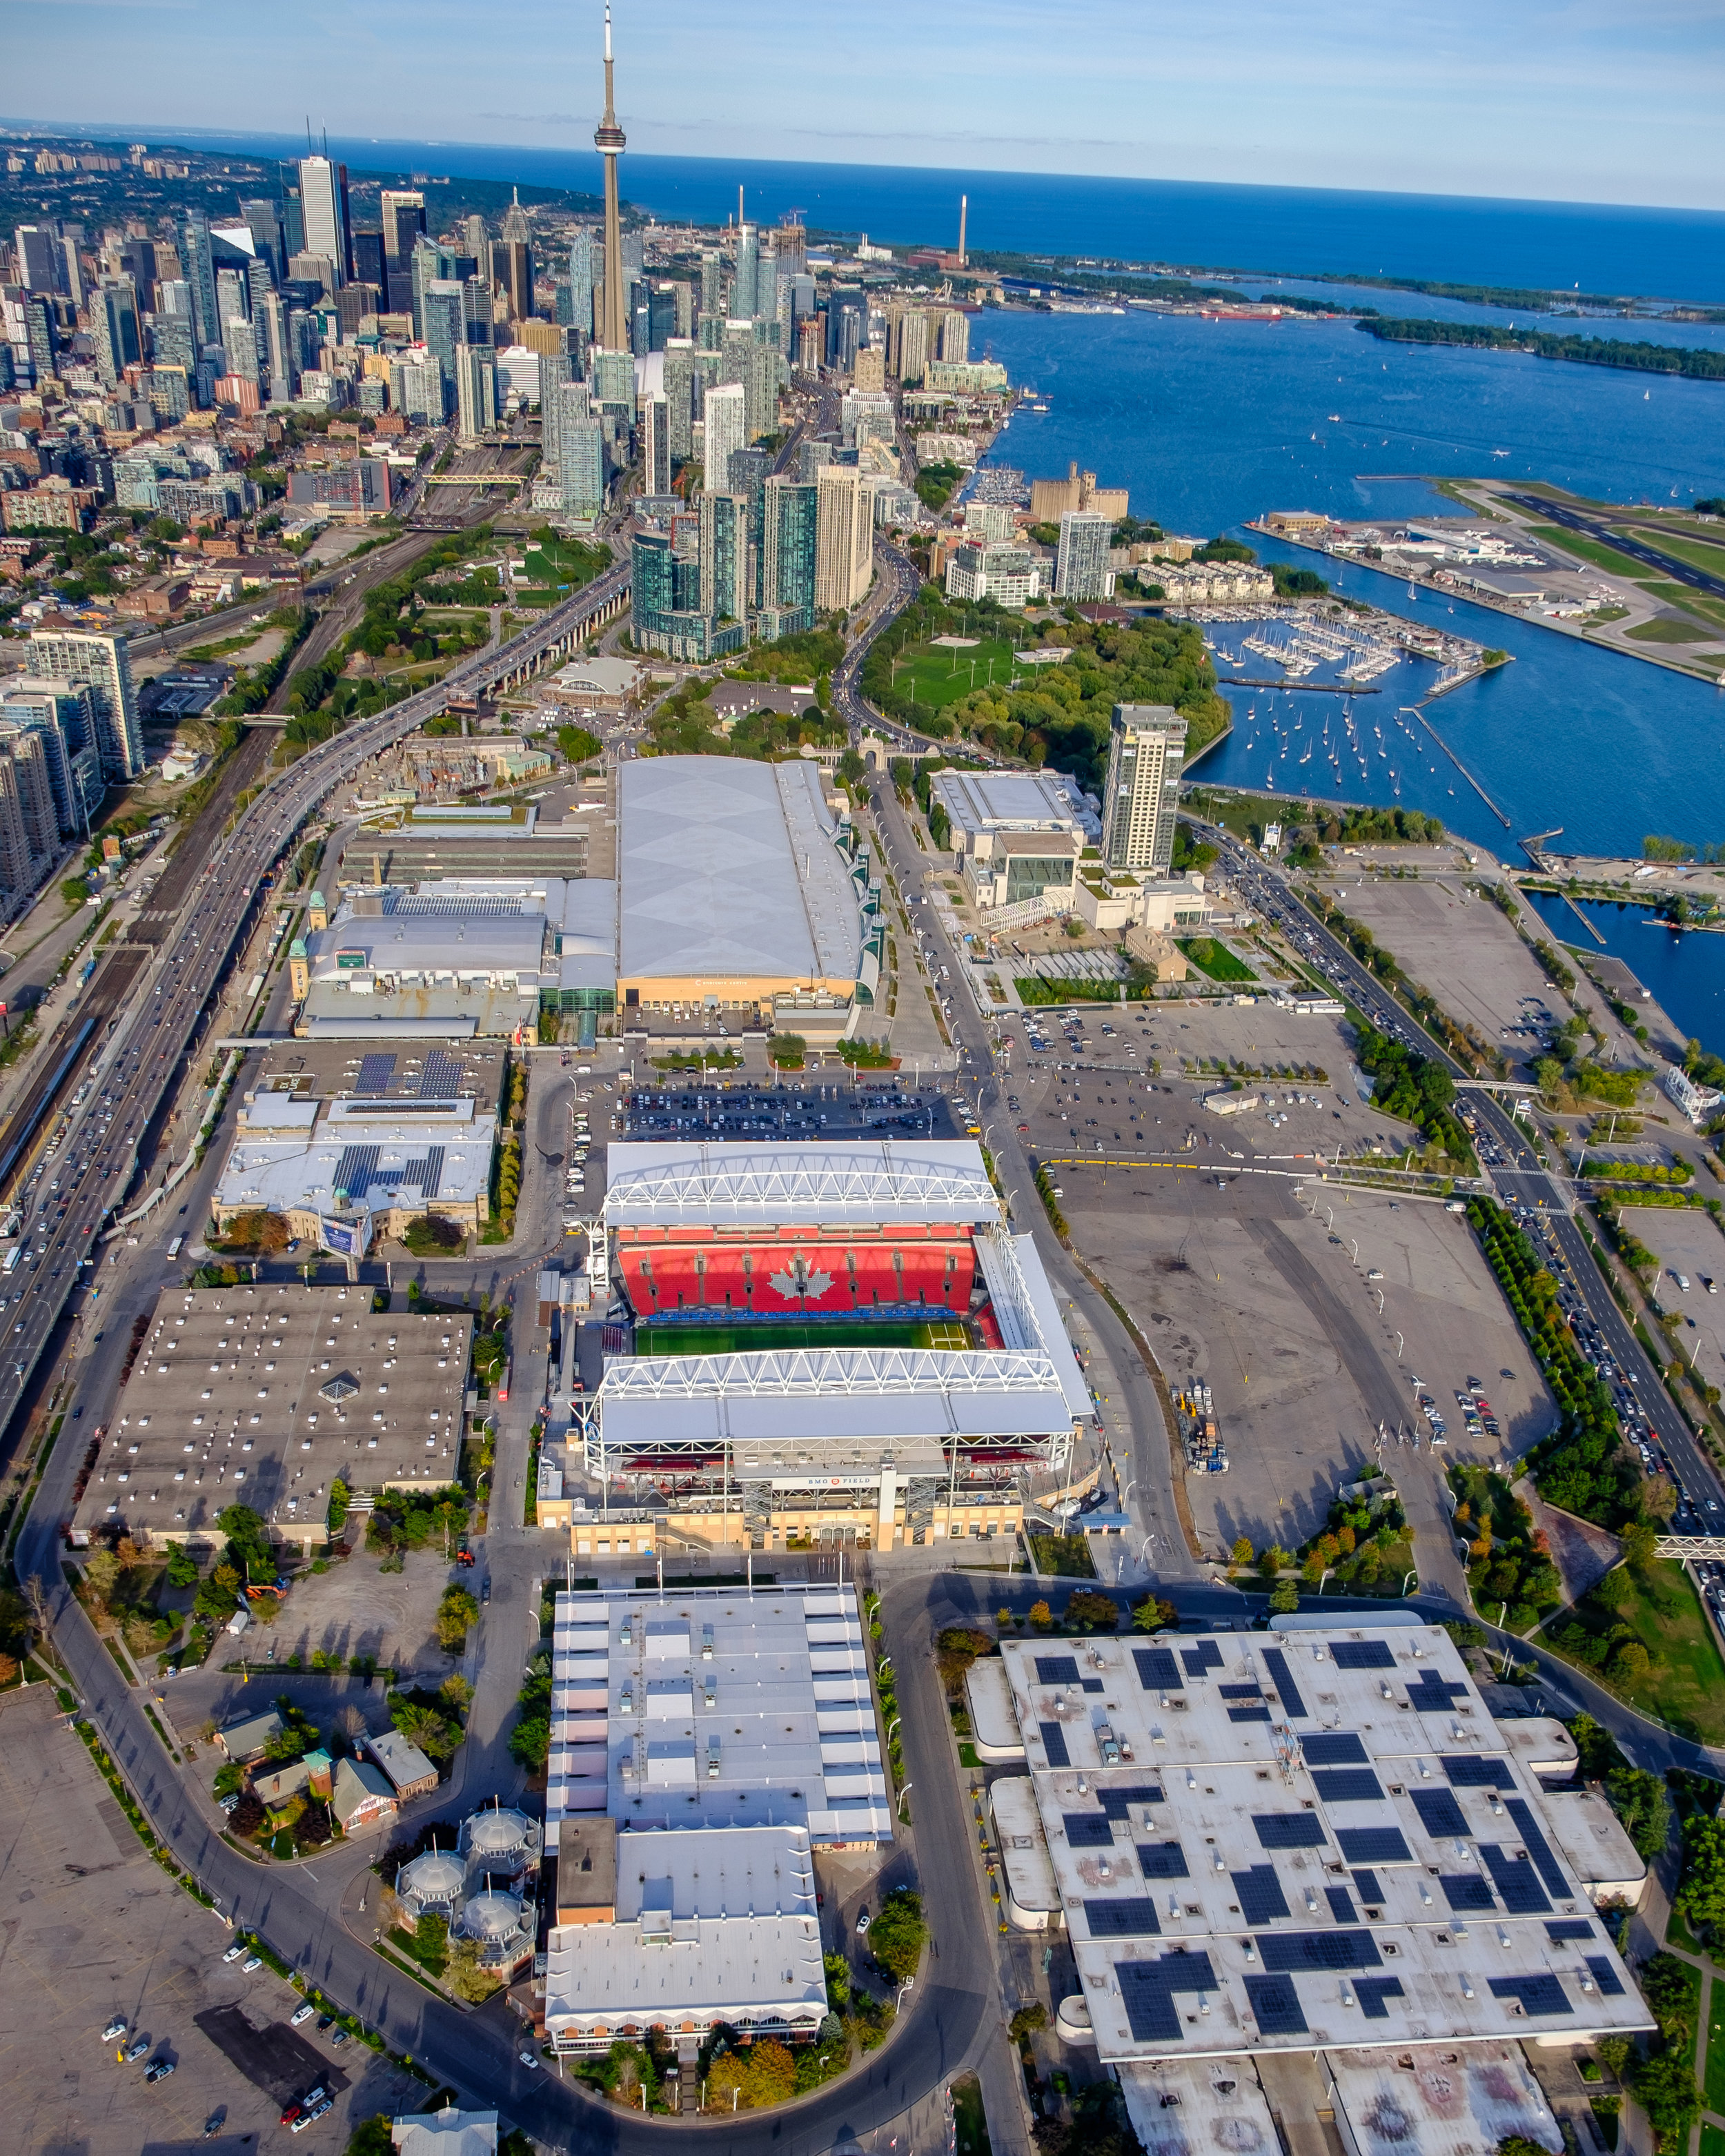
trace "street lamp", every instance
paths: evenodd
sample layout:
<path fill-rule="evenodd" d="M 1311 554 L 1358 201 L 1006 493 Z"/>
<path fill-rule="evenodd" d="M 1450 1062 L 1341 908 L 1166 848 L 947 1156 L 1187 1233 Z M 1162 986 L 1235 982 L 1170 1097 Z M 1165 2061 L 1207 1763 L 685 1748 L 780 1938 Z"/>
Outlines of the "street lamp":
<path fill-rule="evenodd" d="M 1407 1594 L 1409 1582 L 1416 1578 L 1416 1568 L 1410 1568 L 1404 1576 L 1400 1596 L 1404 1599 Z"/>
<path fill-rule="evenodd" d="M 907 1782 L 900 1791 L 896 1808 L 898 1816 L 902 1822 L 904 1817 L 903 1808 L 905 1801 L 914 1785 Z"/>

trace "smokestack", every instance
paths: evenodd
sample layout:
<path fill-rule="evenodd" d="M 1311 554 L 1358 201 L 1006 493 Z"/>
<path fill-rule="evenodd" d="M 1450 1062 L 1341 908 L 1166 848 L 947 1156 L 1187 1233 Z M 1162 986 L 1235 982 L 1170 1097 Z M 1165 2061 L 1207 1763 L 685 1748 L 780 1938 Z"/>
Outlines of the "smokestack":
<path fill-rule="evenodd" d="M 966 266 L 966 231 L 968 212 L 968 195 L 961 195 L 961 210 L 957 254 L 958 265 L 961 269 Z"/>

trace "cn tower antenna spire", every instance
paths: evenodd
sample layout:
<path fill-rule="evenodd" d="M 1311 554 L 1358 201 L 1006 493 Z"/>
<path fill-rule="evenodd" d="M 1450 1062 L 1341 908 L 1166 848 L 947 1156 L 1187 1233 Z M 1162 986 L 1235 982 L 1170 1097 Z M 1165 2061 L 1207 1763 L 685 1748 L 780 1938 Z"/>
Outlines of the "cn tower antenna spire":
<path fill-rule="evenodd" d="M 612 352 L 629 350 L 623 275 L 617 159 L 626 146 L 626 138 L 615 116 L 610 7 L 608 1 L 604 12 L 604 110 L 593 140 L 604 162 L 604 283 L 600 343 Z"/>

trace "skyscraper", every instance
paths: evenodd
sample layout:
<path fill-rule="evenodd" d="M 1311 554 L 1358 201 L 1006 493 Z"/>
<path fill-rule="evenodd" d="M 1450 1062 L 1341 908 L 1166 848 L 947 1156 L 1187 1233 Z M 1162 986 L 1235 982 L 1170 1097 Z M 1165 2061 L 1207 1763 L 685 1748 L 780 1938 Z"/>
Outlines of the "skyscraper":
<path fill-rule="evenodd" d="M 1170 870 L 1187 722 L 1171 706 L 1116 705 L 1112 710 L 1110 759 L 1105 793 L 1102 856 L 1106 868 L 1167 875 Z"/>
<path fill-rule="evenodd" d="M 464 346 L 454 354 L 458 434 L 462 440 L 475 440 L 497 424 L 495 354 L 489 346 Z"/>
<path fill-rule="evenodd" d="M 593 301 L 595 289 L 603 278 L 603 250 L 600 235 L 589 227 L 577 227 L 571 247 L 569 265 L 572 321 L 585 336 L 594 334 Z"/>
<path fill-rule="evenodd" d="M 1094 511 L 1070 511 L 1060 515 L 1054 595 L 1077 602 L 1100 601 L 1112 596 L 1113 580 L 1108 562 L 1112 526 L 1109 520 Z"/>
<path fill-rule="evenodd" d="M 721 490 L 728 481 L 731 454 L 747 446 L 745 390 L 742 382 L 726 382 L 708 390 L 704 404 L 704 473 L 714 490 Z"/>
<path fill-rule="evenodd" d="M 611 44 L 611 13 L 608 0 L 605 13 L 604 53 L 605 106 L 594 140 L 604 162 L 604 305 L 599 340 L 609 352 L 622 352 L 629 349 L 616 161 L 626 145 L 626 138 L 614 116 L 614 64 Z"/>
<path fill-rule="evenodd" d="M 197 349 L 221 342 L 211 242 L 208 220 L 203 212 L 193 210 L 186 213 L 180 232 L 180 251 L 184 279 L 189 289 L 194 342 Z"/>
<path fill-rule="evenodd" d="M 778 634 L 801 633 L 813 626 L 817 561 L 817 488 L 780 475 L 767 478 L 762 487 L 762 527 L 761 567 L 762 606 L 769 614 L 777 609 L 782 618 L 775 627 Z"/>
<path fill-rule="evenodd" d="M 281 220 L 276 204 L 268 198 L 243 200 L 240 204 L 240 215 L 250 231 L 259 254 L 268 259 L 273 278 L 279 279 L 285 275 L 286 261 Z"/>
<path fill-rule="evenodd" d="M 965 362 L 968 358 L 968 316 L 960 310 L 948 310 L 941 316 L 939 357 L 944 362 Z"/>
<path fill-rule="evenodd" d="M 670 441 L 670 407 L 663 393 L 647 396 L 641 401 L 643 492 L 651 495 L 665 495 L 670 491 L 671 470 Z"/>
<path fill-rule="evenodd" d="M 859 603 L 868 590 L 872 572 L 872 495 L 861 485 L 861 473 L 856 465 L 826 465 L 817 471 L 817 513 L 815 605 L 823 613 L 846 612 Z"/>
<path fill-rule="evenodd" d="M 142 360 L 142 336 L 135 285 L 129 278 L 105 279 L 92 298 L 90 316 L 96 349 L 98 372 L 105 387 L 116 387 L 126 367 Z"/>
<path fill-rule="evenodd" d="M 762 311 L 757 305 L 757 270 L 759 258 L 757 229 L 753 225 L 744 223 L 737 228 L 736 267 L 731 308 L 732 317 L 747 319 Z"/>
<path fill-rule="evenodd" d="M 693 346 L 689 339 L 676 338 L 668 341 L 665 352 L 663 383 L 669 413 L 669 454 L 675 463 L 685 460 L 692 454 L 692 423 L 694 409 L 695 369 Z"/>
<path fill-rule="evenodd" d="M 437 363 L 443 388 L 443 408 L 439 418 L 447 417 L 455 406 L 457 352 L 465 345 L 465 285 L 453 280 L 434 278 L 423 287 L 424 341 Z"/>
<path fill-rule="evenodd" d="M 321 156 L 312 156 L 299 162 L 300 191 L 304 223 L 304 251 L 329 259 L 339 285 L 352 270 L 348 237 L 347 170 Z"/>
<path fill-rule="evenodd" d="M 0 723 L 0 886 L 13 898 L 33 891 L 49 873 L 58 846 L 58 825 L 44 739 L 38 731 L 22 726 Z"/>
<path fill-rule="evenodd" d="M 32 677 L 87 684 L 94 692 L 97 744 L 104 775 L 112 782 L 126 782 L 136 777 L 145 764 L 128 649 L 124 637 L 77 631 L 39 630 L 33 633 L 24 649 L 25 670 Z"/>
<path fill-rule="evenodd" d="M 88 685 L 61 680 L 15 676 L 0 693 L 0 721 L 36 730 L 42 737 L 59 835 L 65 839 L 87 834 L 102 802 L 103 785 L 94 743 L 95 695 Z"/>
<path fill-rule="evenodd" d="M 746 622 L 748 615 L 747 562 L 748 506 L 746 501 L 728 493 L 704 491 L 698 496 L 701 577 L 701 609 L 716 625 Z"/>
<path fill-rule="evenodd" d="M 59 252 L 55 234 L 48 226 L 19 225 L 14 230 L 14 251 L 20 280 L 29 292 L 44 294 L 61 291 L 64 281 L 63 261 Z"/>

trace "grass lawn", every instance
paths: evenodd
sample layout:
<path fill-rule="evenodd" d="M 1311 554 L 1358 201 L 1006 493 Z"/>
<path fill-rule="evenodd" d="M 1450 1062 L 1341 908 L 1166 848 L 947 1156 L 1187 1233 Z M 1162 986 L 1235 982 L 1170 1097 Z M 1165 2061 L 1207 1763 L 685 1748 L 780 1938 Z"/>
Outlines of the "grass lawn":
<path fill-rule="evenodd" d="M 1031 1534 L 1029 1540 L 1039 1573 L 1059 1578 L 1090 1578 L 1096 1577 L 1088 1537 L 1081 1532 L 1071 1535 Z"/>
<path fill-rule="evenodd" d="M 893 683 L 921 704 L 936 710 L 969 694 L 973 685 L 988 685 L 992 665 L 993 680 L 1004 684 L 1013 673 L 1013 646 L 1002 639 L 985 637 L 967 648 L 936 648 L 927 644 L 909 646 L 894 662 Z"/>
<path fill-rule="evenodd" d="M 867 1346 L 966 1352 L 973 1345 L 967 1327 L 957 1321 L 899 1323 L 837 1320 L 778 1324 L 647 1325 L 637 1328 L 637 1353 L 643 1355 L 716 1355 L 792 1349 Z"/>
<path fill-rule="evenodd" d="M 1630 1593 L 1622 1615 L 1649 1650 L 1653 1661 L 1645 1676 L 1628 1686 L 1590 1669 L 1589 1674 L 1628 1704 L 1661 1719 L 1680 1733 L 1706 1743 L 1725 1743 L 1725 1664 L 1695 1592 L 1678 1563 L 1660 1560 L 1640 1574 L 1629 1573 Z M 1551 1628 L 1568 1624 L 1579 1612 L 1560 1612 L 1541 1636 L 1541 1645 L 1567 1660 L 1552 1641 Z"/>
<path fill-rule="evenodd" d="M 1699 2156 L 1725 2156 L 1725 2129 L 1703 2122 L 1700 2130 Z M 1717 2108 L 1713 2104 L 1709 2092 L 1708 2105 L 1709 2108 Z"/>
<path fill-rule="evenodd" d="M 951 2086 L 957 2156 L 993 2156 L 979 2083 L 977 2076 L 969 2073 L 957 2079 Z M 1704 2147 L 1702 2156 L 1709 2156 Z"/>
<path fill-rule="evenodd" d="M 1630 639 L 1651 643 L 1676 644 L 1717 641 L 1720 632 L 1697 624 L 1678 621 L 1666 617 L 1660 617 L 1628 629 L 1624 634 Z"/>
<path fill-rule="evenodd" d="M 1252 970 L 1216 938 L 1200 937 L 1179 940 L 1179 947 L 1190 963 L 1211 978 L 1224 982 L 1253 982 L 1257 978 Z"/>
<path fill-rule="evenodd" d="M 1725 2117 L 1725 1982 L 1715 1978 L 1709 1990 L 1710 2010 L 1707 2019 L 1704 2087 L 1707 2109 Z M 1725 2134 L 1720 2134 L 1720 2156 L 1725 2156 Z"/>
<path fill-rule="evenodd" d="M 1715 575 L 1725 577 L 1725 546 L 1686 536 L 1678 536 L 1656 526 L 1643 526 L 1635 527 L 1635 536 L 1660 552 Z"/>
<path fill-rule="evenodd" d="M 612 558 L 608 549 L 589 547 L 577 542 L 557 542 L 548 545 L 538 544 L 529 547 L 524 557 L 526 574 L 534 585 L 577 588 L 588 582 L 608 565 Z"/>

